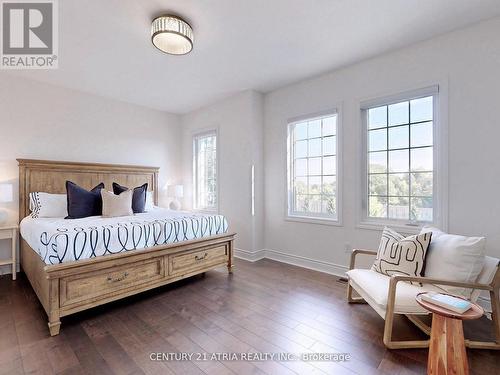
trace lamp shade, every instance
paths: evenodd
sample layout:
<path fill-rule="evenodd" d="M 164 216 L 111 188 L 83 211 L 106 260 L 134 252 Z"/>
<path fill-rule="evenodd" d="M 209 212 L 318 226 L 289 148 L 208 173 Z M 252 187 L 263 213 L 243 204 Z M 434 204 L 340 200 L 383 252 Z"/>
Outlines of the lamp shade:
<path fill-rule="evenodd" d="M 163 52 L 175 55 L 183 55 L 189 53 L 193 47 L 193 32 L 191 26 L 181 18 L 171 15 L 164 15 L 154 19 L 152 23 L 151 36 L 153 45 Z"/>
<path fill-rule="evenodd" d="M 183 185 L 169 185 L 167 189 L 168 196 L 178 198 L 183 198 Z"/>
<path fill-rule="evenodd" d="M 13 185 L 11 184 L 0 184 L 0 202 L 5 203 L 9 202 L 13 202 Z"/>

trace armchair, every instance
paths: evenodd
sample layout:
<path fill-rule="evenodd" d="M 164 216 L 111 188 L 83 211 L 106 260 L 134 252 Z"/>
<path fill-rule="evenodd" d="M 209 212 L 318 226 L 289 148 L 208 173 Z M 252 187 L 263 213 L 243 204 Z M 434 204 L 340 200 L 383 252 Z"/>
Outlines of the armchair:
<path fill-rule="evenodd" d="M 358 255 L 375 256 L 377 251 L 356 249 L 352 251 L 348 276 L 347 297 L 348 303 L 368 303 L 385 321 L 383 343 L 390 349 L 423 348 L 429 346 L 429 340 L 418 340 L 392 341 L 394 314 L 404 315 L 421 330 L 430 336 L 430 327 L 418 317 L 429 313 L 416 303 L 415 297 L 419 292 L 428 291 L 445 292 L 439 287 L 445 285 L 468 288 L 472 290 L 470 297 L 471 301 L 475 303 L 482 290 L 489 291 L 492 309 L 492 322 L 494 329 L 495 341 L 488 342 L 465 340 L 466 346 L 470 348 L 495 349 L 500 351 L 500 324 L 499 320 L 500 306 L 500 263 L 498 259 L 486 256 L 485 264 L 475 283 L 468 283 L 424 277 L 416 277 L 400 275 L 387 276 L 369 269 L 355 268 L 356 259 Z M 406 281 L 420 283 L 420 285 L 411 284 Z M 360 296 L 353 296 L 354 291 Z"/>

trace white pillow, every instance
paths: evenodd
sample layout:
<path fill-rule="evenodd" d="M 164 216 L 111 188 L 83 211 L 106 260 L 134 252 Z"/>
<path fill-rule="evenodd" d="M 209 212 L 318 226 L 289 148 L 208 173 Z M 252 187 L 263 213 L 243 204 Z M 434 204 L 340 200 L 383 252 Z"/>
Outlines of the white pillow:
<path fill-rule="evenodd" d="M 67 216 L 67 194 L 53 194 L 42 192 L 33 192 L 29 194 L 29 198 L 30 202 L 29 205 L 31 212 L 31 216 L 34 218 L 63 218 Z"/>
<path fill-rule="evenodd" d="M 463 282 L 475 282 L 477 279 L 484 265 L 485 245 L 485 237 L 467 237 L 459 235 L 447 234 L 436 228 L 425 226 L 420 233 L 432 232 L 432 240 L 426 258 L 425 276 L 428 277 Z M 441 285 L 438 286 L 444 289 L 451 294 L 458 294 L 469 298 L 471 290 L 464 288 Z"/>
<path fill-rule="evenodd" d="M 152 210 L 156 207 L 154 204 L 153 196 L 153 192 L 151 191 L 147 191 L 146 196 L 145 211 L 147 212 Z"/>
<path fill-rule="evenodd" d="M 118 195 L 116 195 L 112 192 L 109 192 L 104 189 L 101 189 L 102 205 L 102 217 L 112 217 L 129 216 L 133 215 L 132 202 L 133 190 L 129 190 L 125 191 Z"/>

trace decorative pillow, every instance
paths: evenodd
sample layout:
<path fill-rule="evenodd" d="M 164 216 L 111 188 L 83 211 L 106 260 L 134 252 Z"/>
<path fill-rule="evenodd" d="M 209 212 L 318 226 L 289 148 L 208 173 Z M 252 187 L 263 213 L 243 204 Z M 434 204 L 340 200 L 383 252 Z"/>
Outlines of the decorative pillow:
<path fill-rule="evenodd" d="M 448 234 L 436 228 L 425 226 L 420 233 L 432 233 L 432 242 L 429 248 L 426 263 L 425 276 L 435 278 L 463 282 L 475 282 L 477 279 L 483 267 L 485 260 L 485 243 L 486 241 L 484 237 L 467 237 L 459 235 Z M 446 290 L 449 294 L 459 294 L 466 297 L 470 296 L 470 289 L 442 285 L 441 288 Z"/>
<path fill-rule="evenodd" d="M 67 199 L 67 211 L 68 215 L 65 219 L 74 219 L 92 216 L 97 216 L 102 214 L 102 200 L 100 192 L 104 187 L 104 183 L 101 183 L 95 187 L 90 191 L 87 190 L 70 181 L 66 181 Z"/>
<path fill-rule="evenodd" d="M 401 275 L 414 276 L 418 277 L 423 276 L 425 259 L 427 250 L 431 241 L 432 233 L 426 233 L 405 237 L 391 229 L 386 227 L 383 232 L 376 258 L 372 268 L 375 271 L 389 276 L 394 275 Z"/>
<path fill-rule="evenodd" d="M 133 215 L 132 205 L 133 191 L 131 190 L 126 191 L 119 195 L 116 195 L 103 189 L 101 190 L 102 202 L 102 217 L 110 217 L 129 216 Z"/>
<path fill-rule="evenodd" d="M 134 213 L 141 213 L 145 212 L 146 200 L 147 191 L 148 183 L 142 185 L 133 189 L 132 208 Z M 114 182 L 113 184 L 113 190 L 114 194 L 118 195 L 130 189 L 120 185 Z"/>
<path fill-rule="evenodd" d="M 67 199 L 66 194 L 53 194 L 42 192 L 31 192 L 29 195 L 29 204 L 31 212 L 31 216 L 34 218 L 62 218 L 67 216 Z"/>

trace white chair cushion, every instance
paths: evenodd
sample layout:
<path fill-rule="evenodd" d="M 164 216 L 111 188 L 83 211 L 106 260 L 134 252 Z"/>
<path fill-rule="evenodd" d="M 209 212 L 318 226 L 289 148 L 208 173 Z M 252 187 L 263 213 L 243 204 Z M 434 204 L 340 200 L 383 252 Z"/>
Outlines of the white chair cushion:
<path fill-rule="evenodd" d="M 446 280 L 472 283 L 476 281 L 484 265 L 485 243 L 485 237 L 468 237 L 444 233 L 440 230 L 435 228 L 425 226 L 420 233 L 432 232 L 432 238 L 429 249 L 426 256 L 425 277 L 441 279 Z M 471 289 L 449 286 L 442 286 L 442 288 L 451 294 L 461 295 L 467 298 L 471 298 Z"/>
<path fill-rule="evenodd" d="M 364 269 L 354 269 L 347 272 L 351 286 L 385 319 L 385 311 L 387 306 L 390 277 L 384 275 L 372 270 Z M 406 282 L 398 282 L 396 288 L 395 309 L 395 313 L 402 314 L 428 314 L 428 312 L 415 301 L 415 297 L 418 293 L 426 291 L 433 291 L 442 293 L 444 289 L 428 284 L 423 284 L 423 286 L 413 285 Z"/>

